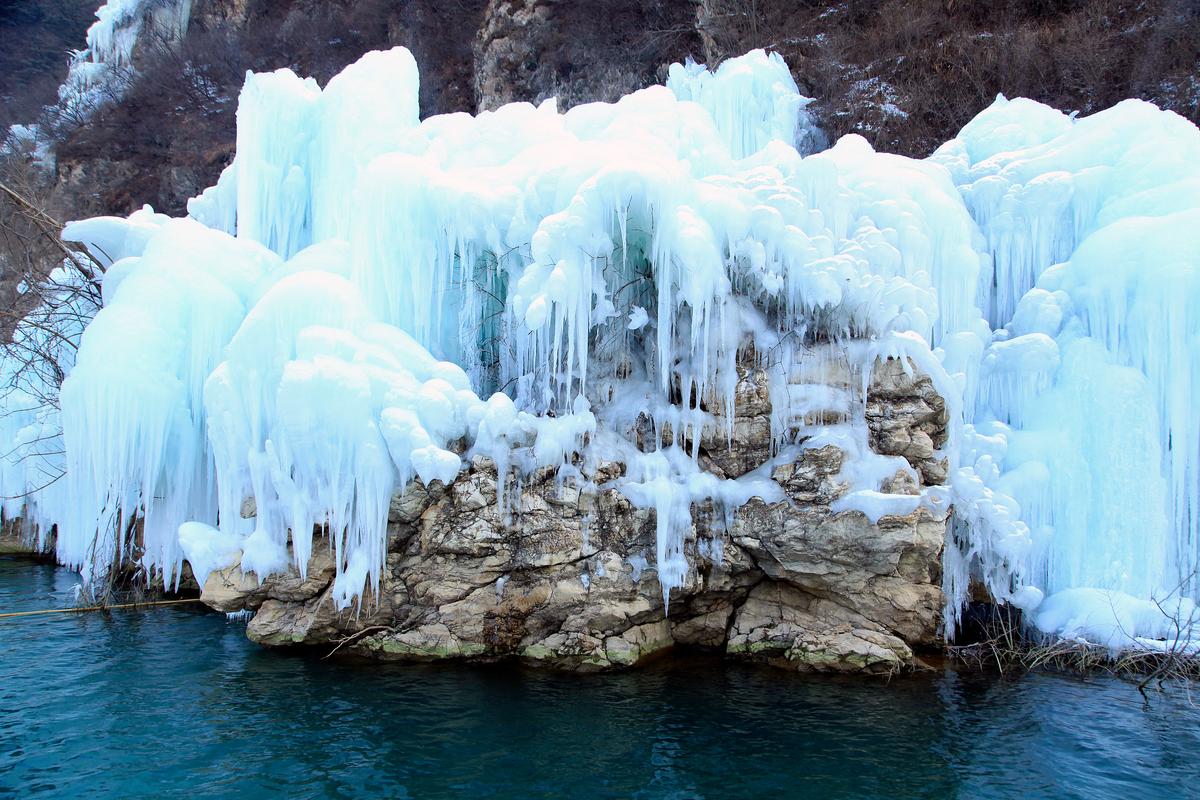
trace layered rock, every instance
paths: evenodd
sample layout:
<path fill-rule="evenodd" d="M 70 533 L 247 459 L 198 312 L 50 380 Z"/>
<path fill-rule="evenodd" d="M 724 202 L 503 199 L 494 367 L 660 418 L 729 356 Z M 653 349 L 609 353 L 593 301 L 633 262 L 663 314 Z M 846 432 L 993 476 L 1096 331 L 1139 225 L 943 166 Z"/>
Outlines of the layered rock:
<path fill-rule="evenodd" d="M 209 575 L 202 598 L 220 611 L 253 610 L 247 635 L 263 645 L 316 645 L 385 660 L 412 661 L 517 659 L 581 671 L 633 666 L 676 645 L 705 647 L 798 670 L 891 672 L 914 664 L 914 650 L 936 646 L 942 605 L 940 561 L 947 519 L 920 504 L 906 516 L 883 516 L 874 524 L 860 511 L 830 508 L 851 488 L 843 477 L 848 454 L 836 445 L 802 446 L 794 459 L 778 462 L 771 475 L 785 499 L 769 503 L 754 497 L 729 518 L 708 505 L 696 507 L 684 542 L 690 569 L 666 608 L 655 568 L 655 513 L 633 505 L 614 485 L 624 467 L 614 462 L 585 465 L 583 482 L 559 481 L 553 469 L 508 479 L 500 492 L 494 463 L 476 456 L 451 485 L 411 483 L 390 505 L 386 567 L 378 591 L 368 591 L 360 606 L 337 612 L 333 602 L 334 565 L 328 547 L 317 543 L 304 579 L 295 573 L 259 581 L 234 566 Z M 934 449 L 945 440 L 946 409 L 927 378 L 890 360 L 876 364 L 865 403 L 872 442 L 909 460 L 923 485 L 946 472 Z M 725 478 L 740 475 L 771 458 L 771 402 L 764 372 L 749 370 L 736 391 L 732 445 L 726 436 L 702 442 L 701 465 Z M 905 471 L 886 488 L 897 494 L 915 494 L 922 487 Z"/>
<path fill-rule="evenodd" d="M 555 96 L 561 108 L 592 101 L 610 101 L 660 80 L 666 65 L 680 58 L 680 53 L 698 52 L 700 43 L 695 28 L 695 10 L 692 4 L 675 0 L 596 0 L 586 4 L 549 0 L 490 0 L 484 8 L 475 37 L 473 67 L 476 103 L 480 110 L 493 109 L 505 103 L 517 101 L 539 102 Z"/>

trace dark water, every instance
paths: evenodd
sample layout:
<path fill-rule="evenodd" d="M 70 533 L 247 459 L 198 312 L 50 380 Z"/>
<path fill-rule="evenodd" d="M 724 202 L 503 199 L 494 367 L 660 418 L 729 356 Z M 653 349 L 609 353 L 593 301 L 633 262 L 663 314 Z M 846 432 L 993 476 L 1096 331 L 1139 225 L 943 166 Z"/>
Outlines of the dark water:
<path fill-rule="evenodd" d="M 241 626 L 200 610 L 164 609 L 0 620 L 0 797 L 461 797 L 1138 798 L 1200 798 L 1200 714 L 1178 696 L 1156 696 L 1148 707 L 1129 683 L 1037 676 L 1006 682 L 953 672 L 890 681 L 816 679 L 713 661 L 667 664 L 631 674 L 582 677 L 506 668 L 358 666 L 282 655 L 248 644 Z M 66 606 L 75 577 L 60 569 L 0 558 L 0 612 Z"/>

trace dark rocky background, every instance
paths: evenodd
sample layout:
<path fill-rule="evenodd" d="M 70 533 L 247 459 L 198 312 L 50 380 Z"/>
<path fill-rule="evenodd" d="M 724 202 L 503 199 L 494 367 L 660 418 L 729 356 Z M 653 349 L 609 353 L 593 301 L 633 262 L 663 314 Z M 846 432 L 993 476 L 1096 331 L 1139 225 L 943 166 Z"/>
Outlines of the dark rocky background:
<path fill-rule="evenodd" d="M 559 96 L 562 107 L 593 99 L 608 100 L 663 78 L 666 65 L 689 55 L 711 64 L 758 46 L 783 53 L 803 92 L 817 98 L 814 111 L 832 138 L 857 131 L 877 148 L 922 157 L 950 137 L 1000 92 L 1031 97 L 1064 109 L 1089 114 L 1127 97 L 1142 97 L 1200 122 L 1200 0 L 849 0 L 839 3 L 773 0 L 480 0 L 194 0 L 189 31 L 182 43 L 142 41 L 135 57 L 140 70 L 120 99 L 86 120 L 59 120 L 55 184 L 37 192 L 56 216 L 69 218 L 97 212 L 126 213 L 147 202 L 168 213 L 182 213 L 186 199 L 212 183 L 233 154 L 236 98 L 246 71 L 287 67 L 323 82 L 367 50 L 401 44 L 411 48 L 422 70 L 422 114 L 481 110 L 507 102 Z M 0 2 L 0 124 L 32 120 L 53 98 L 66 69 L 68 49 L 81 47 L 97 0 Z"/>

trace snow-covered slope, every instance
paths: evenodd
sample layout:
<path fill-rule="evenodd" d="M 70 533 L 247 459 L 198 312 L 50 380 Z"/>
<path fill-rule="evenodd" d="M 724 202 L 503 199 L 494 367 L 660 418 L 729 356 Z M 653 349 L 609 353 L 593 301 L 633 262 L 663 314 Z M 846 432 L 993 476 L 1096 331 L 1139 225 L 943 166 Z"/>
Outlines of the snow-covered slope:
<path fill-rule="evenodd" d="M 338 597 L 347 605 L 381 572 L 389 497 L 410 479 L 448 481 L 469 453 L 485 454 L 518 478 L 545 466 L 574 481 L 582 459 L 624 463 L 619 486 L 634 504 L 657 509 L 658 573 L 666 599 L 686 567 L 679 544 L 695 503 L 708 500 L 727 511 L 772 489 L 754 473 L 723 481 L 698 467 L 698 443 L 732 401 L 740 364 L 748 359 L 770 371 L 778 448 L 835 432 L 791 425 L 810 400 L 787 391 L 787 375 L 823 357 L 849 361 L 864 376 L 877 357 L 903 356 L 932 377 L 951 413 L 948 490 L 927 491 L 915 502 L 955 506 L 957 523 L 946 553 L 947 624 L 951 631 L 973 575 L 994 594 L 1035 613 L 1043 594 L 1083 587 L 1140 598 L 1194 597 L 1196 469 L 1200 432 L 1183 408 L 1193 386 L 1196 248 L 1184 238 L 1194 215 L 1200 130 L 1170 113 L 1134 102 L 1077 122 L 1031 101 L 998 101 L 928 161 L 878 153 L 857 136 L 805 158 L 796 149 L 805 105 L 781 60 L 756 50 L 713 71 L 676 65 L 667 84 L 560 114 L 553 101 L 417 120 L 417 66 L 401 48 L 364 57 L 323 89 L 286 71 L 249 76 L 239 106 L 238 155 L 218 185 L 190 204 L 192 219 L 170 220 L 150 212 L 69 225 L 65 237 L 102 246 L 112 262 L 104 279 L 105 307 L 87 329 L 61 395 L 68 504 L 46 494 L 37 507 L 42 530 L 57 522 L 60 558 L 77 566 L 104 565 L 119 546 L 132 513 L 144 518 L 145 567 L 174 575 L 186 553 L 200 574 L 241 550 L 242 565 L 262 575 L 287 566 L 289 533 L 328 522 L 337 553 Z M 842 505 L 877 516 L 896 506 L 864 451 L 861 483 Z M 634 445 L 640 413 L 668 436 L 647 454 Z M 291 557 L 303 572 L 312 539 L 293 533 Z M 1077 632 L 1057 613 L 1034 617 L 1058 633 Z M 257 518 L 244 521 L 237 511 L 247 496 L 256 501 Z"/>

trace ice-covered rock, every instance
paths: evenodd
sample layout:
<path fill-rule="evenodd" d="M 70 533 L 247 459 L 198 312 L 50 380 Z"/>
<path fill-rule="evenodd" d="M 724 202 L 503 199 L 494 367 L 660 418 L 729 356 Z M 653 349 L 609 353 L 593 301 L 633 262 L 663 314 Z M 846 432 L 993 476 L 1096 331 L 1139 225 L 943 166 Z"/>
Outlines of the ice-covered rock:
<path fill-rule="evenodd" d="M 482 630 L 445 615 L 452 605 L 475 627 L 490 604 L 516 602 L 527 570 L 549 570 L 529 592 L 551 592 L 555 617 L 515 639 L 532 659 L 570 653 L 581 665 L 635 660 L 664 643 L 663 616 L 699 641 L 712 641 L 737 604 L 696 591 L 699 564 L 765 557 L 760 573 L 813 596 L 846 595 L 854 614 L 821 629 L 813 618 L 762 635 L 778 657 L 816 664 L 821 648 L 873 665 L 909 658 L 885 636 L 913 646 L 930 642 L 929 609 L 942 600 L 949 633 L 973 582 L 1030 613 L 1067 589 L 1122 592 L 1146 603 L 1164 592 L 1197 593 L 1200 428 L 1189 399 L 1198 394 L 1195 224 L 1200 131 L 1179 117 L 1135 101 L 1080 120 L 1027 101 L 998 101 L 924 162 L 877 152 L 856 135 L 804 157 L 797 149 L 805 104 L 780 57 L 756 51 L 718 66 L 674 65 L 664 85 L 561 111 L 555 100 L 418 119 L 415 59 L 403 48 L 368 55 L 322 87 L 287 70 L 249 76 L 239 104 L 236 162 L 180 221 L 145 211 L 71 224 L 65 235 L 101 254 L 103 309 L 72 314 L 59 376 L 38 376 L 6 397 L 4 481 L 7 513 L 24 513 L 39 530 L 56 530 L 59 557 L 95 578 L 125 559 L 169 583 L 188 558 L 205 575 L 236 569 L 265 585 L 287 574 L 304 583 L 318 547 L 328 547 L 333 579 L 294 616 L 290 600 L 267 597 L 250 635 L 303 642 L 341 629 L 344 612 L 392 629 L 401 612 L 421 611 L 390 639 L 394 653 L 493 654 Z M 618 571 L 655 585 L 621 597 L 626 627 L 570 623 Z M 582 509 L 601 500 L 621 510 L 613 559 L 588 560 L 607 534 Z M 66 471 L 62 481 L 38 484 L 45 467 Z M 806 586 L 822 570 L 845 585 Z M 942 594 L 932 587 L 943 542 Z M 43 342 L 31 323 L 17 339 Z M 952 507 L 951 534 L 935 538 Z"/>
<path fill-rule="evenodd" d="M 838 512 L 831 507 L 852 486 L 844 471 L 848 456 L 837 445 L 829 444 L 777 459 L 764 494 L 729 514 L 704 503 L 679 539 L 682 569 L 666 607 L 660 591 L 655 510 L 632 504 L 619 487 L 622 478 L 611 461 L 583 467 L 584 484 L 561 483 L 548 471 L 519 485 L 512 474 L 500 491 L 494 462 L 479 455 L 450 485 L 435 483 L 430 491 L 415 481 L 392 499 L 386 562 L 378 593 L 369 593 L 361 610 L 336 611 L 332 564 L 316 580 L 310 563 L 306 586 L 320 586 L 315 592 L 285 594 L 285 587 L 303 582 L 297 570 L 266 578 L 261 587 L 238 570 L 211 575 L 202 599 L 220 610 L 243 607 L 257 612 L 247 628 L 250 637 L 264 644 L 317 646 L 354 636 L 343 650 L 388 660 L 495 659 L 511 657 L 564 669 L 589 670 L 628 667 L 676 644 L 708 647 L 801 670 L 890 671 L 912 665 L 913 651 L 936 645 L 942 605 L 938 568 L 947 515 L 922 508 L 872 521 L 857 510 Z M 771 414 L 770 402 L 747 392 L 732 410 L 735 418 Z M 871 386 L 890 387 L 893 371 L 881 361 Z M 240 580 L 244 588 L 242 607 L 229 591 Z M 496 501 L 500 492 L 511 498 L 505 514 Z"/>
<path fill-rule="evenodd" d="M 996 524 L 965 528 L 963 542 L 976 553 L 976 570 L 1007 562 L 1016 569 L 992 572 L 989 587 L 1002 599 L 1023 584 L 1055 598 L 1059 611 L 1077 599 L 1079 617 L 1093 620 L 1085 628 L 1104 630 L 1097 620 L 1106 613 L 1112 626 L 1122 614 L 1085 602 L 1091 590 L 1154 604 L 1181 593 L 1195 599 L 1200 561 L 1200 425 L 1191 400 L 1200 392 L 1197 351 L 1200 193 L 1200 130 L 1180 116 L 1134 99 L 1080 119 L 1027 100 L 999 98 L 931 157 L 949 169 L 993 256 L 993 275 L 980 301 L 996 331 L 982 358 L 972 426 L 964 443 L 964 464 L 973 464 L 973 475 L 960 478 L 959 487 L 999 513 L 986 515 Z"/>

